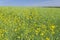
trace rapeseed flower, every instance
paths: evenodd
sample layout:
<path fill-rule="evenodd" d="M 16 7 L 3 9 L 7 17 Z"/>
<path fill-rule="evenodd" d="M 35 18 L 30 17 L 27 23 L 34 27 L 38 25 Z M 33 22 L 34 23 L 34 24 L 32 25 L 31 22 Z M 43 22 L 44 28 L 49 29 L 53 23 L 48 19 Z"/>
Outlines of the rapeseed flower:
<path fill-rule="evenodd" d="M 50 28 L 53 32 L 56 27 L 55 25 L 51 25 Z"/>
<path fill-rule="evenodd" d="M 46 40 L 50 40 L 50 38 L 46 37 Z"/>

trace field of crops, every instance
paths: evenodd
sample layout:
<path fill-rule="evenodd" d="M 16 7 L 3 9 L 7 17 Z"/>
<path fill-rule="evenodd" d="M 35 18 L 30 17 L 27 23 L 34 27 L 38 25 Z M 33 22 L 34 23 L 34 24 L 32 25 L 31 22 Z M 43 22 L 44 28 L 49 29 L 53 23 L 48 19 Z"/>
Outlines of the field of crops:
<path fill-rule="evenodd" d="M 37 8 L 30 7 L 32 8 L 26 7 L 28 8 L 19 7 L 21 8 L 15 7 L 0 7 L 0 40 L 60 40 L 60 8 L 42 8 L 36 7 Z"/>

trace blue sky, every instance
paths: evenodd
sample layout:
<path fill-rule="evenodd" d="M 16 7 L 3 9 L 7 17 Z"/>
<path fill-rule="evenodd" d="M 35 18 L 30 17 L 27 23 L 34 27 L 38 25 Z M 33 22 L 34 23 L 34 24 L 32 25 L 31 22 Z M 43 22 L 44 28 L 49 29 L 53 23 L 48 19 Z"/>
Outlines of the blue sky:
<path fill-rule="evenodd" d="M 0 6 L 60 6 L 60 0 L 0 0 Z"/>

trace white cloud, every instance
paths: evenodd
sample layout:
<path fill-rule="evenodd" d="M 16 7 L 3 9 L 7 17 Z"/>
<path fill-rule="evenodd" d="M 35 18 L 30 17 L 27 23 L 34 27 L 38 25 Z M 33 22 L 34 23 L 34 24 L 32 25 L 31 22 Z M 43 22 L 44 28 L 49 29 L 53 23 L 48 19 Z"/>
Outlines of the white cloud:
<path fill-rule="evenodd" d="M 60 6 L 60 0 L 53 0 L 49 1 L 42 2 L 38 5 L 43 6 Z"/>
<path fill-rule="evenodd" d="M 10 0 L 0 0 L 0 6 L 4 5 L 3 6 L 9 5 L 14 6 L 15 5 L 16 6 L 20 6 L 18 5 L 23 6 L 60 6 L 60 0 L 48 0 L 40 2 L 41 1 L 37 2 L 29 2 L 31 3 L 27 2 L 29 3 L 24 2 L 26 3 L 20 2 L 16 1 L 18 2 Z"/>

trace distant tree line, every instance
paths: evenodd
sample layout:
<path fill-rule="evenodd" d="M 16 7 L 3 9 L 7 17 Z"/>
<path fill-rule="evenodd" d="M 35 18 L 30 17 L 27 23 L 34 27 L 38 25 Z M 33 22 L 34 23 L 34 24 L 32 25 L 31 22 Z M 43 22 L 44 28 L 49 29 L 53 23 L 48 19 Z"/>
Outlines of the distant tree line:
<path fill-rule="evenodd" d="M 44 8 L 60 8 L 60 6 L 44 6 Z"/>

